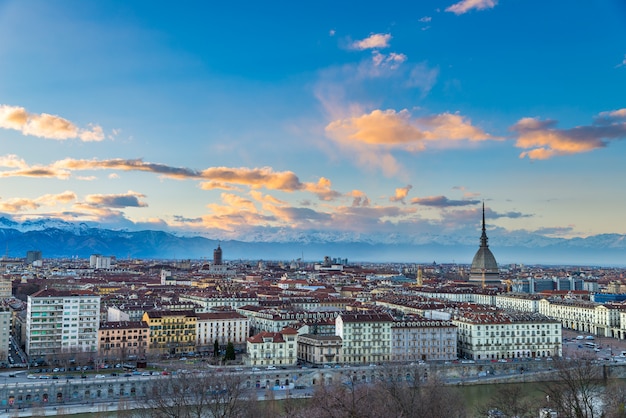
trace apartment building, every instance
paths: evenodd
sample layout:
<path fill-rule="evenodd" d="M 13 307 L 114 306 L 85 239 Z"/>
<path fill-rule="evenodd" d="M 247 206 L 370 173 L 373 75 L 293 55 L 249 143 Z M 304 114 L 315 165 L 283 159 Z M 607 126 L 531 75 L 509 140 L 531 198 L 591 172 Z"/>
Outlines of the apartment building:
<path fill-rule="evenodd" d="M 143 321 L 148 324 L 150 332 L 150 341 L 149 350 L 152 354 L 165 355 L 179 355 L 185 353 L 196 351 L 196 342 L 197 314 L 192 311 L 158 311 L 146 311 L 143 316 Z"/>
<path fill-rule="evenodd" d="M 61 291 L 53 289 L 43 289 L 29 296 L 27 303 L 26 332 L 26 352 L 31 358 L 36 357 L 54 356 L 55 354 L 66 353 L 97 352 L 100 308 L 100 296 L 88 290 Z"/>
<path fill-rule="evenodd" d="M 129 358 L 141 358 L 145 356 L 149 347 L 150 339 L 149 327 L 147 323 L 140 321 L 120 321 L 116 322 L 111 322 L 101 323 L 98 333 L 98 338 L 99 344 L 98 349 L 98 353 L 100 357 L 111 359 L 118 359 L 123 361 Z"/>
<path fill-rule="evenodd" d="M 563 327 L 571 329 L 594 334 L 600 336 L 614 336 L 614 330 L 620 328 L 620 309 L 616 306 L 599 304 L 592 302 L 577 300 L 572 300 L 550 301 L 543 299 L 538 304 L 540 313 L 560 321 Z"/>
<path fill-rule="evenodd" d="M 391 361 L 403 362 L 441 360 L 453 360 L 457 358 L 457 327 L 450 321 L 435 320 L 414 316 L 407 316 L 401 320 L 395 320 L 391 326 Z"/>
<path fill-rule="evenodd" d="M 224 311 L 222 312 L 205 312 L 197 314 L 196 345 L 198 351 L 212 351 L 216 340 L 221 347 L 225 346 L 230 342 L 237 346 L 245 346 L 249 331 L 248 318 L 245 316 L 233 311 Z"/>
<path fill-rule="evenodd" d="M 262 332 L 247 339 L 247 353 L 246 362 L 248 365 L 257 366 L 295 365 L 297 362 L 297 330 L 288 327 L 278 332 Z"/>
<path fill-rule="evenodd" d="M 521 313 L 507 312 L 494 309 L 488 310 L 480 311 L 469 311 L 459 313 L 453 317 L 452 322 L 458 329 L 458 358 L 477 360 L 488 360 L 560 356 L 562 352 L 562 330 L 560 322 L 537 313 Z"/>
<path fill-rule="evenodd" d="M 297 352 L 298 360 L 306 363 L 319 364 L 337 364 L 343 361 L 341 356 L 342 348 L 342 341 L 341 337 L 334 335 L 325 335 L 303 334 L 298 336 L 297 343 Z"/>
<path fill-rule="evenodd" d="M 338 316 L 335 321 L 335 330 L 337 336 L 341 337 L 343 344 L 342 351 L 344 363 L 370 363 L 387 362 L 391 360 L 391 327 L 393 323 L 393 319 L 389 314 L 374 312 L 368 313 L 343 313 Z"/>
<path fill-rule="evenodd" d="M 11 325 L 12 319 L 12 313 L 10 308 L 6 307 L 0 307 L 0 362 L 7 362 L 10 348 Z"/>

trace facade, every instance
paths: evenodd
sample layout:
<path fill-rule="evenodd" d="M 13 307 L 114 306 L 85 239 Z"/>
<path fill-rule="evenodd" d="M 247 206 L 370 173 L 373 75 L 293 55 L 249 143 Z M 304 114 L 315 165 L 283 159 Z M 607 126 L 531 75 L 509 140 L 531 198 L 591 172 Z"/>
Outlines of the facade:
<path fill-rule="evenodd" d="M 579 300 L 559 301 L 549 301 L 543 298 L 539 303 L 539 312 L 542 314 L 560 321 L 563 327 L 571 329 L 594 334 L 600 336 L 614 336 L 614 330 L 620 328 L 620 311 L 617 306 L 603 305 L 591 302 Z"/>
<path fill-rule="evenodd" d="M 455 316 L 452 321 L 458 328 L 458 358 L 477 360 L 489 360 L 562 356 L 562 330 L 560 322 L 540 314 L 514 313 L 494 310 L 486 311 L 469 311 Z"/>
<path fill-rule="evenodd" d="M 147 323 L 149 327 L 149 336 L 150 342 L 149 349 L 150 353 L 160 355 L 178 355 L 196 351 L 196 338 L 197 316 L 193 311 L 146 311 L 143 316 L 143 322 Z"/>
<path fill-rule="evenodd" d="M 295 365 L 297 362 L 297 331 L 291 328 L 285 328 L 279 332 L 262 332 L 247 339 L 247 357 L 246 361 L 248 365 L 257 366 L 266 366 Z"/>
<path fill-rule="evenodd" d="M 230 342 L 237 346 L 245 346 L 249 330 L 247 317 L 236 312 L 232 311 L 227 311 L 223 312 L 197 313 L 196 347 L 198 351 L 212 351 L 214 346 L 216 340 L 220 346 L 224 347 Z"/>
<path fill-rule="evenodd" d="M 337 336 L 341 337 L 343 344 L 342 351 L 344 363 L 370 363 L 387 362 L 391 360 L 391 327 L 393 323 L 393 319 L 389 314 L 383 313 L 342 313 L 336 318 L 335 327 Z"/>
<path fill-rule="evenodd" d="M 406 317 L 401 320 L 394 321 L 391 327 L 391 361 L 400 362 L 440 360 L 455 360 L 457 357 L 457 327 L 450 321 L 445 321 L 428 319 L 421 317 Z"/>
<path fill-rule="evenodd" d="M 10 298 L 12 295 L 12 282 L 10 278 L 8 277 L 1 277 L 0 280 L 0 298 L 3 299 Z"/>
<path fill-rule="evenodd" d="M 298 336 L 297 345 L 298 361 L 314 364 L 336 364 L 342 362 L 342 342 L 341 337 L 333 335 L 324 335 L 304 334 Z"/>
<path fill-rule="evenodd" d="M 149 327 L 147 323 L 143 322 L 135 322 L 122 321 L 118 322 L 109 322 L 100 324 L 98 335 L 99 344 L 98 349 L 99 356 L 110 359 L 118 359 L 122 361 L 131 358 L 143 358 L 146 354 L 150 343 Z"/>
<path fill-rule="evenodd" d="M 67 291 L 59 291 L 52 289 L 45 289 L 28 296 L 26 326 L 26 353 L 31 357 L 53 356 L 62 353 L 72 353 L 97 352 L 100 308 L 100 297 L 92 292 L 83 290 Z"/>

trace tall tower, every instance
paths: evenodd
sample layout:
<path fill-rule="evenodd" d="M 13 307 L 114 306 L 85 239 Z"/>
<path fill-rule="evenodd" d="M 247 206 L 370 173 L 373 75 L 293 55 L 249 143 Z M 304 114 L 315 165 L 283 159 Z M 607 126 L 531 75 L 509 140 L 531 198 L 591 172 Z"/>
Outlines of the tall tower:
<path fill-rule="evenodd" d="M 219 243 L 217 249 L 214 250 L 213 255 L 213 264 L 216 265 L 222 265 L 222 251 L 220 246 Z"/>
<path fill-rule="evenodd" d="M 470 271 L 470 281 L 483 286 L 490 284 L 499 284 L 500 282 L 499 271 L 497 263 L 493 254 L 488 246 L 488 238 L 486 233 L 485 214 L 485 206 L 483 201 L 482 214 L 482 233 L 480 239 L 480 246 L 473 259 Z"/>

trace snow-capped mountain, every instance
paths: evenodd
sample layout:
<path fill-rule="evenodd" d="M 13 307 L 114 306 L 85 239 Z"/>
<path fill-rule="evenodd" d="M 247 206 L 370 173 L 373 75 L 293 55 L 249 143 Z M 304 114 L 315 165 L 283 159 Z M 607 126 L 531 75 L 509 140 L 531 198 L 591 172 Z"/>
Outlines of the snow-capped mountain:
<path fill-rule="evenodd" d="M 297 232 L 275 229 L 247 235 L 246 240 L 225 240 L 219 236 L 225 259 L 243 259 L 288 260 L 300 258 L 307 260 L 321 260 L 326 255 L 357 261 L 388 262 L 453 262 L 470 264 L 479 244 L 479 230 L 473 235 L 447 235 L 421 234 L 411 235 L 389 234 L 363 234 L 340 231 Z M 218 243 L 217 237 L 187 236 L 160 231 L 142 231 L 112 230 L 84 223 L 74 223 L 53 219 L 19 222 L 3 217 L 0 220 L 0 248 L 5 249 L 5 255 L 12 257 L 24 257 L 29 250 L 40 250 L 45 258 L 54 258 L 76 256 L 86 258 L 93 254 L 111 255 L 124 258 L 193 259 L 210 258 Z M 565 264 L 626 265 L 626 236 L 618 234 L 606 234 L 583 238 L 563 239 L 525 233 L 515 234 L 495 230 L 488 234 L 490 248 L 500 264 L 516 263 L 535 264 Z"/>

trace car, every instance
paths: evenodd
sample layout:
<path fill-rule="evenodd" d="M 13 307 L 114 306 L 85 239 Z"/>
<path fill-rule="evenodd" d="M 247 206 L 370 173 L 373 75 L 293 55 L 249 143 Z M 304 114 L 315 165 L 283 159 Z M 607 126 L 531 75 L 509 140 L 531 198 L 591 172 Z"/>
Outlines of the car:
<path fill-rule="evenodd" d="M 169 375 L 171 374 L 167 371 L 162 371 L 161 374 L 164 375 Z"/>
<path fill-rule="evenodd" d="M 124 377 L 130 377 L 133 375 L 130 373 L 126 373 L 125 372 Z"/>
<path fill-rule="evenodd" d="M 9 376 L 10 378 L 14 378 L 17 377 L 16 373 L 10 373 Z"/>
<path fill-rule="evenodd" d="M 260 369 L 256 367 L 254 367 L 250 370 L 255 371 L 260 371 Z"/>
<path fill-rule="evenodd" d="M 181 357 L 180 360 L 182 361 L 186 361 L 187 359 L 187 357 Z"/>
<path fill-rule="evenodd" d="M 97 379 L 102 379 L 106 377 L 104 376 L 106 375 L 98 374 L 93 377 Z"/>
<path fill-rule="evenodd" d="M 67 375 L 66 374 L 65 379 L 70 380 L 68 379 L 73 379 L 76 377 L 73 375 Z"/>
<path fill-rule="evenodd" d="M 45 375 L 41 375 L 40 374 L 39 379 L 50 379 L 50 377 L 51 376 L 47 375 L 43 374 Z"/>
<path fill-rule="evenodd" d="M 61 370 L 59 368 L 55 368 L 52 370 L 54 373 L 57 373 Z"/>
<path fill-rule="evenodd" d="M 276 367 L 275 366 L 271 366 L 271 365 L 267 367 L 267 370 L 276 370 Z"/>
<path fill-rule="evenodd" d="M 39 378 L 37 376 L 33 374 L 31 374 L 27 375 L 27 378 L 30 379 L 35 379 Z"/>
<path fill-rule="evenodd" d="M 149 372 L 145 371 L 140 374 L 143 376 L 149 376 L 152 374 Z"/>
<path fill-rule="evenodd" d="M 53 374 L 52 379 L 57 380 L 59 379 L 59 376 L 58 375 L 54 375 Z"/>

